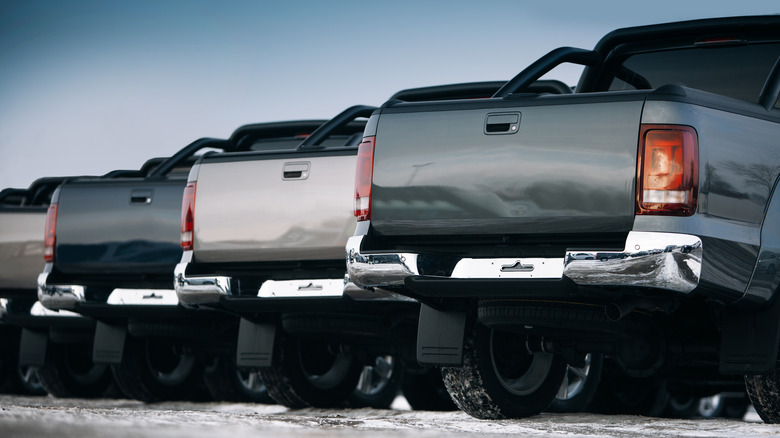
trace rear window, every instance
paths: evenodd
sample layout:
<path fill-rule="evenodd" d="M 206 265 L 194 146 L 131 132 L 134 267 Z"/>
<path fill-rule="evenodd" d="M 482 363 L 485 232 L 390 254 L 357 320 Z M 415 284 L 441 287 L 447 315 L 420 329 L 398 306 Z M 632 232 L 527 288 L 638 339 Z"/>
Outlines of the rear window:
<path fill-rule="evenodd" d="M 649 52 L 632 55 L 627 58 L 610 86 L 610 91 L 629 90 L 641 88 L 655 88 L 668 84 L 680 85 L 756 103 L 770 71 L 780 55 L 780 44 L 775 43 L 735 46 L 707 47 L 688 48 L 672 51 Z"/>

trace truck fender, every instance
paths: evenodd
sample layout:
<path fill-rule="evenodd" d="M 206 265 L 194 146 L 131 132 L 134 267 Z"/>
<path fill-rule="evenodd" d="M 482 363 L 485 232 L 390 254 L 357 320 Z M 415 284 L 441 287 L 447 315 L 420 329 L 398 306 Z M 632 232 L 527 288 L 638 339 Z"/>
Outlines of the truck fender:
<path fill-rule="evenodd" d="M 780 299 L 776 296 L 780 282 L 780 190 L 778 190 L 779 178 L 775 183 L 770 201 L 767 207 L 761 230 L 761 244 L 757 260 L 745 294 L 735 305 L 728 307 L 724 313 L 721 342 L 720 371 L 724 374 L 764 374 L 776 369 L 780 339 Z"/>

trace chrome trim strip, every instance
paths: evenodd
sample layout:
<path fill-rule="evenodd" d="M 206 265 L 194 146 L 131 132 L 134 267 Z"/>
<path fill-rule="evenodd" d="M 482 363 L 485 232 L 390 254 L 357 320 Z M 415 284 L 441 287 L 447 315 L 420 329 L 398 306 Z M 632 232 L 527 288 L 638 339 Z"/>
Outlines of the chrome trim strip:
<path fill-rule="evenodd" d="M 174 289 L 179 301 L 184 305 L 215 304 L 219 302 L 221 296 L 231 296 L 230 277 L 216 276 L 189 277 L 185 274 L 189 263 L 183 262 L 176 265 L 174 273 Z"/>
<path fill-rule="evenodd" d="M 463 259 L 459 261 L 449 278 L 560 278 L 564 276 L 581 285 L 655 287 L 683 293 L 691 292 L 698 285 L 701 274 L 702 242 L 697 236 L 682 234 L 654 232 L 632 232 L 628 236 L 623 251 L 569 250 L 563 259 Z M 412 253 L 387 253 L 365 254 L 360 252 L 364 236 L 353 236 L 347 241 L 346 252 L 348 275 L 355 284 L 362 287 L 383 287 L 402 286 L 406 277 L 420 275 L 419 255 Z M 543 262 L 545 266 L 544 271 L 536 272 Z"/>
<path fill-rule="evenodd" d="M 8 307 L 8 300 L 4 298 L 0 298 L 0 320 L 2 320 L 8 312 L 7 305 Z"/>
<path fill-rule="evenodd" d="M 262 298 L 295 297 L 343 297 L 345 285 L 343 277 L 342 279 L 311 279 L 282 281 L 274 280 L 268 280 L 264 282 L 259 289 L 257 297 Z"/>
<path fill-rule="evenodd" d="M 47 285 L 47 279 L 50 272 L 44 272 L 39 275 L 37 280 L 38 292 L 38 299 L 42 306 L 50 310 L 73 309 L 76 303 L 85 302 L 85 287 L 80 285 Z"/>
<path fill-rule="evenodd" d="M 178 299 L 175 291 L 171 289 L 170 290 L 158 289 L 122 289 L 118 288 L 113 290 L 107 300 L 107 304 L 114 305 L 165 305 L 174 306 L 178 304 Z"/>

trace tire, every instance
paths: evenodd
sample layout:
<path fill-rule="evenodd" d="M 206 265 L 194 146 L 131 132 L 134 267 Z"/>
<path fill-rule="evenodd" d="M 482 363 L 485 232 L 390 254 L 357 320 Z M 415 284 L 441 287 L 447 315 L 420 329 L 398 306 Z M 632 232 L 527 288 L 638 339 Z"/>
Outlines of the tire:
<path fill-rule="evenodd" d="M 661 415 L 662 417 L 680 419 L 690 419 L 698 416 L 701 399 L 690 394 L 680 393 L 682 394 L 671 394 L 667 405 Z"/>
<path fill-rule="evenodd" d="M 653 417 L 661 416 L 668 405 L 670 397 L 667 387 L 666 382 L 650 378 L 638 378 L 629 376 L 611 360 L 604 362 L 603 375 L 610 377 L 602 379 L 598 389 L 587 411 L 597 413 L 615 415 L 613 414 L 639 415 Z"/>
<path fill-rule="evenodd" d="M 525 337 L 492 330 L 478 323 L 475 333 L 469 333 L 464 341 L 463 367 L 442 367 L 442 374 L 445 385 L 452 398 L 460 409 L 474 417 L 484 419 L 522 418 L 538 414 L 548 408 L 558 393 L 566 371 L 566 363 L 562 358 L 548 353 L 528 353 L 525 348 Z"/>
<path fill-rule="evenodd" d="M 84 344 L 59 344 L 50 342 L 47 347 L 44 363 L 36 372 L 40 385 L 51 395 L 62 398 L 91 398 L 102 397 L 111 392 L 114 386 L 114 382 L 108 366 L 92 362 L 92 349 L 90 345 Z"/>
<path fill-rule="evenodd" d="M 112 372 L 119 387 L 127 397 L 146 402 L 154 402 L 172 400 L 201 400 L 203 368 L 197 357 L 183 349 L 176 343 L 168 339 L 150 338 L 136 338 L 128 336 L 126 342 L 122 360 L 119 364 L 112 365 Z"/>
<path fill-rule="evenodd" d="M 700 400 L 698 408 L 698 416 L 705 418 L 716 418 L 743 419 L 750 405 L 747 395 L 737 396 L 730 396 L 726 394 L 717 394 L 710 397 L 705 397 Z"/>
<path fill-rule="evenodd" d="M 585 358 L 585 367 L 576 367 L 572 365 L 567 366 L 566 376 L 556 397 L 548 411 L 560 413 L 574 413 L 584 411 L 590 403 L 598 390 L 601 380 L 603 368 L 603 355 L 598 353 L 588 353 Z"/>
<path fill-rule="evenodd" d="M 416 370 L 407 370 L 402 387 L 402 393 L 413 410 L 440 411 L 452 411 L 458 409 L 449 394 L 444 384 L 440 370 L 433 368 L 424 368 Z"/>
<path fill-rule="evenodd" d="M 260 375 L 268 390 L 269 395 L 278 403 L 292 409 L 298 409 L 306 407 L 330 408 L 345 405 L 347 399 L 354 390 L 361 374 L 362 368 L 356 359 L 350 354 L 331 351 L 328 345 L 315 341 L 286 337 L 280 343 L 273 366 L 260 368 Z"/>
<path fill-rule="evenodd" d="M 751 375 L 745 376 L 745 384 L 748 396 L 760 418 L 766 423 L 771 424 L 775 424 L 780 423 L 780 376 L 776 370 L 771 373 L 766 375 Z"/>
<path fill-rule="evenodd" d="M 218 401 L 247 402 L 269 404 L 275 404 L 274 400 L 270 397 L 258 371 L 240 368 L 227 356 L 217 356 L 212 365 L 205 370 L 203 375 L 205 384 L 211 397 Z"/>
<path fill-rule="evenodd" d="M 10 394 L 39 396 L 47 394 L 46 390 L 41 386 L 36 368 L 25 366 L 23 367 L 18 365 L 18 345 L 12 345 L 0 360 L 0 393 Z"/>
<path fill-rule="evenodd" d="M 376 409 L 388 409 L 398 395 L 404 376 L 404 369 L 399 360 L 390 356 L 379 356 L 374 359 L 374 366 L 364 366 L 360 375 L 356 388 L 348 398 L 348 406 L 355 408 L 370 407 Z"/>

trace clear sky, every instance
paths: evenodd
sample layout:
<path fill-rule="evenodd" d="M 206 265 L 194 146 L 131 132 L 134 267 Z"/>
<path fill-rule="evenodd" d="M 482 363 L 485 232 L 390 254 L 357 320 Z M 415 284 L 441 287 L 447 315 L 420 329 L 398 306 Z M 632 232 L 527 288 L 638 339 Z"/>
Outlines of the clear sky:
<path fill-rule="evenodd" d="M 111 170 L 139 168 L 147 158 L 170 155 L 198 137 L 227 137 L 236 127 L 249 123 L 308 118 L 329 118 L 353 104 L 379 105 L 397 90 L 412 87 L 481 80 L 507 80 L 547 51 L 563 45 L 590 48 L 607 32 L 621 27 L 700 18 L 780 13 L 778 0 L 726 2 L 706 1 L 610 1 L 430 0 L 356 1 L 52 0 L 0 0 L 0 187 L 27 187 L 34 179 L 45 176 L 107 173 Z M 575 76 L 561 78 L 573 84 Z"/>

